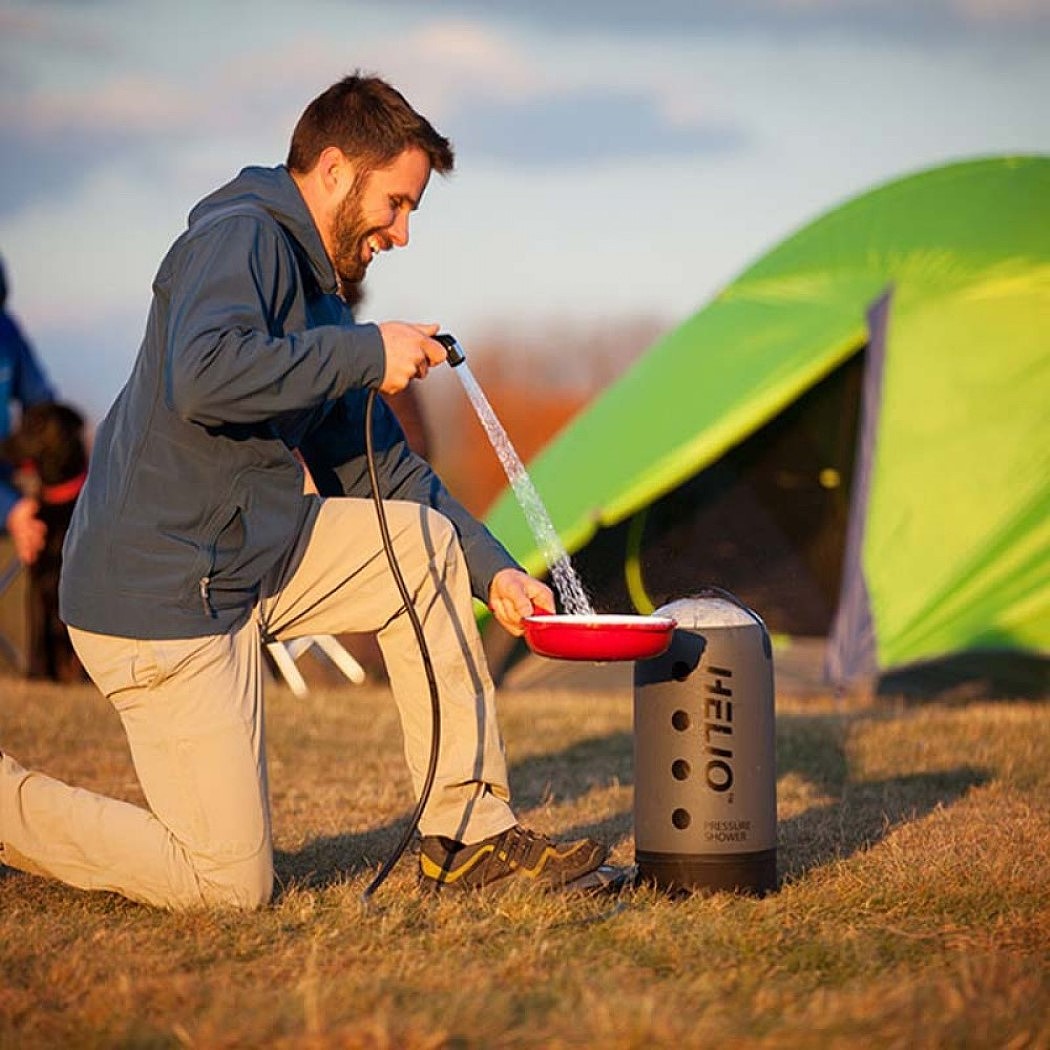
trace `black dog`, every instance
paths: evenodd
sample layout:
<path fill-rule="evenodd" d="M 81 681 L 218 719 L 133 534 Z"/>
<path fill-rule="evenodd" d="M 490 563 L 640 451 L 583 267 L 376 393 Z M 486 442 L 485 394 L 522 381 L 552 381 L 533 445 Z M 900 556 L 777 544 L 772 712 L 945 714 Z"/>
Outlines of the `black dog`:
<path fill-rule="evenodd" d="M 84 419 L 75 409 L 61 403 L 42 403 L 25 410 L 18 430 L 0 444 L 0 453 L 14 468 L 16 482 L 24 494 L 38 500 L 37 516 L 47 527 L 45 547 L 28 569 L 27 609 L 27 676 L 65 682 L 83 680 L 85 676 L 69 640 L 67 629 L 58 616 L 58 591 L 62 545 L 69 526 L 76 498 L 84 482 L 87 465 L 87 451 L 84 438 Z"/>

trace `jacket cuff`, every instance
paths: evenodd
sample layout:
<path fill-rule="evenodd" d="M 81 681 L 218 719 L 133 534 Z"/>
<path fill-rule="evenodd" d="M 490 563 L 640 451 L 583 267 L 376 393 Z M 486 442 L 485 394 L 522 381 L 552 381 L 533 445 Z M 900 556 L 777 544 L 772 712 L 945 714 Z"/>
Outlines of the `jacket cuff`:
<path fill-rule="evenodd" d="M 386 353 L 381 333 L 378 324 L 367 323 L 354 326 L 353 339 L 348 351 L 352 356 L 354 373 L 357 379 L 352 385 L 370 388 L 378 388 L 382 382 L 386 371 Z"/>
<path fill-rule="evenodd" d="M 468 545 L 470 549 L 464 549 L 464 556 L 467 563 L 473 596 L 487 606 L 492 581 L 497 573 L 507 568 L 522 570 L 517 562 L 493 536 L 489 535 L 486 542 L 478 542 Z"/>

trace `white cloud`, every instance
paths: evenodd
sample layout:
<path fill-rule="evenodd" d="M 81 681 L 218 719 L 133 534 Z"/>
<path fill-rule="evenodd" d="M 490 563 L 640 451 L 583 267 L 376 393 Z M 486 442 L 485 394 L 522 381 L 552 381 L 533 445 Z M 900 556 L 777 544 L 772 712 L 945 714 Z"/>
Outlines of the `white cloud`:
<path fill-rule="evenodd" d="M 396 64 L 404 62 L 406 69 L 421 68 L 424 72 L 427 94 L 437 106 L 459 103 L 484 91 L 487 98 L 518 100 L 534 97 L 537 91 L 536 65 L 520 42 L 493 28 L 472 21 L 434 21 L 409 33 L 390 60 Z"/>
<path fill-rule="evenodd" d="M 77 323 L 88 325 L 131 302 L 148 303 L 150 282 L 169 240 L 177 233 L 188 207 L 180 204 L 174 213 L 160 207 L 164 189 L 138 179 L 134 172 L 116 167 L 93 174 L 79 190 L 26 208 L 0 225 L 0 238 L 17 293 L 17 309 L 36 325 L 68 326 Z"/>
<path fill-rule="evenodd" d="M 650 0 L 642 5 L 633 0 L 487 0 L 454 0 L 455 9 L 509 25 L 529 25 L 549 34 L 565 33 L 588 45 L 599 38 L 634 43 L 643 40 L 673 41 L 689 36 L 774 40 L 843 39 L 879 44 L 888 40 L 913 43 L 920 40 L 927 45 L 993 35 L 1001 41 L 1027 46 L 1033 32 L 1045 39 L 1050 28 L 1050 7 L 1045 0 Z M 431 9 L 420 0 L 399 0 L 398 7 L 419 13 Z"/>
<path fill-rule="evenodd" d="M 1045 0 L 950 0 L 951 5 L 967 20 L 982 23 L 1050 23 L 1050 7 Z"/>
<path fill-rule="evenodd" d="M 0 120 L 32 129 L 38 133 L 51 134 L 70 128 L 85 130 L 118 130 L 124 133 L 155 133 L 160 128 L 192 126 L 200 111 L 199 99 L 179 85 L 137 73 L 118 74 L 88 89 L 39 88 L 18 99 L 9 99 L 0 106 Z"/>
<path fill-rule="evenodd" d="M 0 10 L 0 38 L 9 48 L 13 45 L 19 49 L 40 45 L 62 49 L 66 54 L 93 52 L 102 54 L 111 53 L 108 34 L 104 31 L 83 25 L 78 19 L 70 19 L 70 9 L 45 3 L 21 4 L 15 2 Z"/>

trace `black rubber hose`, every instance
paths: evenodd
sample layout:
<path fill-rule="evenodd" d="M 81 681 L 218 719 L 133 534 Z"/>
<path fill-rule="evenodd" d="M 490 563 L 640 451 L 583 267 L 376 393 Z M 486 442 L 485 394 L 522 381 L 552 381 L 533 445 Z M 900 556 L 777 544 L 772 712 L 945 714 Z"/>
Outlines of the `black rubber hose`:
<path fill-rule="evenodd" d="M 367 903 L 389 875 L 406 850 L 418 828 L 421 817 L 429 798 L 436 774 L 440 744 L 440 712 L 438 688 L 430 654 L 419 617 L 397 561 L 388 527 L 376 469 L 373 430 L 374 403 L 377 391 L 373 387 L 368 394 L 365 417 L 366 457 L 372 495 L 386 556 L 416 637 L 429 687 L 432 717 L 432 726 L 429 761 L 420 796 L 405 833 L 374 879 L 362 894 L 362 900 Z"/>

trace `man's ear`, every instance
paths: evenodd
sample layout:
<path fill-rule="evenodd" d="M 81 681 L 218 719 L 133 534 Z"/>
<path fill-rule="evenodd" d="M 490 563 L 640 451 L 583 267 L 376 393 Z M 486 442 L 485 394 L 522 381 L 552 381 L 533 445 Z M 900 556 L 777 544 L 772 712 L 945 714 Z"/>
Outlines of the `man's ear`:
<path fill-rule="evenodd" d="M 320 154 L 317 161 L 316 170 L 320 183 L 324 190 L 329 196 L 342 197 L 354 179 L 354 169 L 352 164 L 343 152 L 336 146 L 327 146 Z"/>

